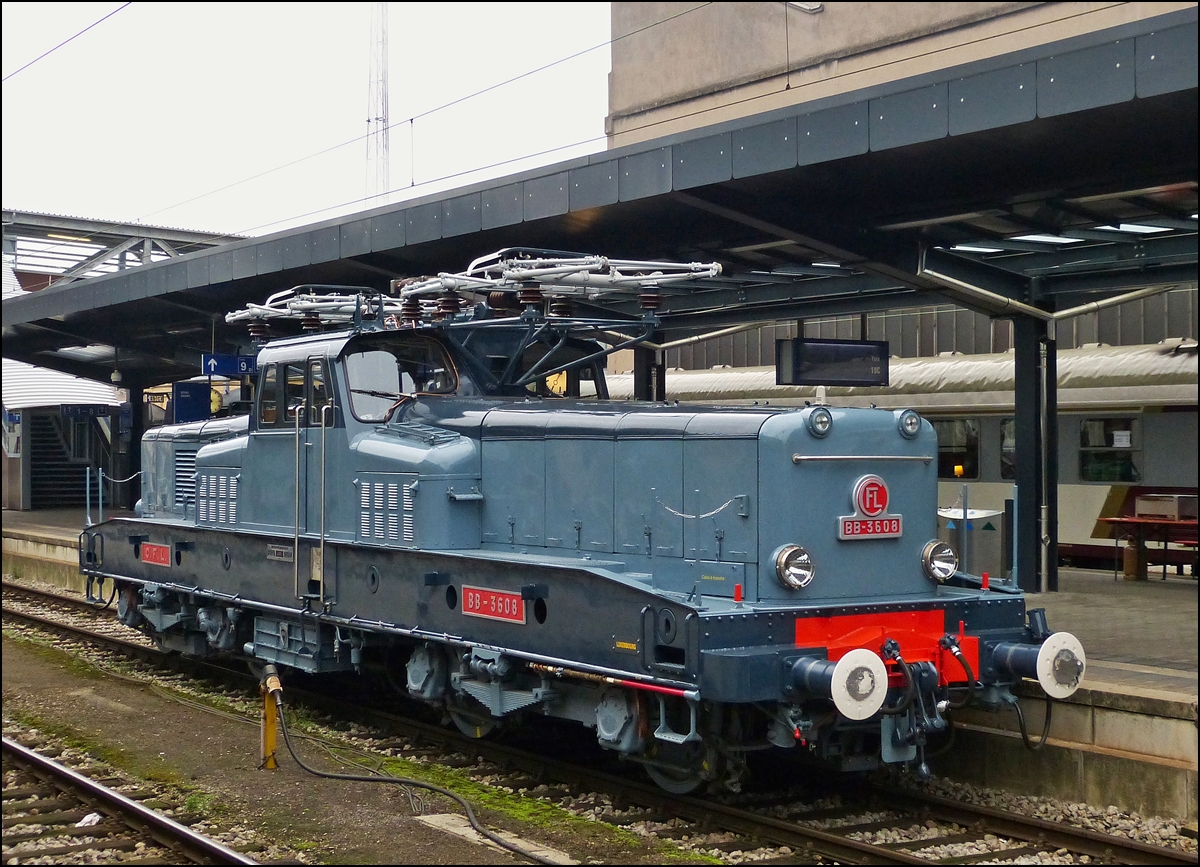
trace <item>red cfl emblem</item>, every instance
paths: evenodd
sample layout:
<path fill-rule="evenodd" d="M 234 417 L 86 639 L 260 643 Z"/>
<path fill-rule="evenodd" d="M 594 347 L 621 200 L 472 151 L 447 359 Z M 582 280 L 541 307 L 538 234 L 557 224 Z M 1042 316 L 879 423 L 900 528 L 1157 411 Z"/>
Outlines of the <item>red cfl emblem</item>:
<path fill-rule="evenodd" d="M 859 513 L 867 517 L 876 517 L 886 512 L 888 503 L 888 488 L 882 479 L 874 475 L 869 475 L 861 478 L 856 484 L 854 494 L 854 503 Z"/>

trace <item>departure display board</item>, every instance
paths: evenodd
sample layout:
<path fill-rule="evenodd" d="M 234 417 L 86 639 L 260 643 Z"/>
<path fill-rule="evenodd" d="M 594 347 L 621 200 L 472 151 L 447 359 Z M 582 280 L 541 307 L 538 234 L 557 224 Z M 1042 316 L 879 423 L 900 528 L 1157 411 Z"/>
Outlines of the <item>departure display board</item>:
<path fill-rule="evenodd" d="M 826 386 L 889 386 L 889 345 L 887 341 L 865 341 L 810 339 L 797 338 L 776 340 L 776 383 L 781 385 Z"/>

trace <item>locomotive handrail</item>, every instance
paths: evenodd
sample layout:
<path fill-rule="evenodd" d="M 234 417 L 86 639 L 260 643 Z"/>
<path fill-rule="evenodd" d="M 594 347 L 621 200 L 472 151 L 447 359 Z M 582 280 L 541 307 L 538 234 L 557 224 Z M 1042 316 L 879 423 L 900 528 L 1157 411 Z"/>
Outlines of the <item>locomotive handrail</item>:
<path fill-rule="evenodd" d="M 305 401 L 300 401 L 291 408 L 294 412 L 295 426 L 294 434 L 295 454 L 294 514 L 294 536 L 293 559 L 294 587 L 296 599 L 302 598 L 300 583 L 300 547 L 299 543 L 300 537 L 300 422 L 302 413 L 307 412 L 307 405 Z"/>
<path fill-rule="evenodd" d="M 792 456 L 793 463 L 813 461 L 915 461 L 930 463 L 933 459 L 933 455 L 802 455 L 797 453 Z"/>

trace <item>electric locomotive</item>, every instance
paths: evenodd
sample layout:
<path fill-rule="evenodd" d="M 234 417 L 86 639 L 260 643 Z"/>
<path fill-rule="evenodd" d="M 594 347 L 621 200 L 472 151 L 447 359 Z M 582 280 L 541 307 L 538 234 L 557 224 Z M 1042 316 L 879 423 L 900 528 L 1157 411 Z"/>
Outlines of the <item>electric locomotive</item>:
<path fill-rule="evenodd" d="M 665 295 L 719 279 L 720 267 L 510 250 L 477 260 L 465 273 L 394 283 L 391 297 L 371 290 L 298 287 L 234 314 L 262 343 L 251 415 L 157 428 L 144 435 L 139 517 L 108 520 L 83 532 L 79 565 L 89 579 L 116 582 L 119 616 L 170 649 L 193 655 L 232 654 L 316 674 L 358 669 L 376 659 L 396 668 L 407 694 L 442 708 L 461 730 L 476 736 L 535 714 L 574 720 L 594 729 L 599 745 L 641 764 L 661 787 L 683 794 L 704 785 L 739 787 L 748 752 L 768 748 L 804 753 L 850 771 L 908 762 L 925 774 L 924 744 L 947 726 L 946 711 L 970 702 L 998 709 L 1021 677 L 1036 678 L 1054 699 L 1074 693 L 1084 674 L 1085 654 L 1073 635 L 1049 632 L 1041 610 L 1026 611 L 1024 594 L 959 571 L 954 549 L 936 539 L 937 443 L 932 427 L 911 409 L 707 407 L 607 400 L 605 356 L 651 339 Z M 642 312 L 620 316 L 579 316 L 603 296 L 627 297 Z M 297 320 L 305 332 L 270 339 Z"/>

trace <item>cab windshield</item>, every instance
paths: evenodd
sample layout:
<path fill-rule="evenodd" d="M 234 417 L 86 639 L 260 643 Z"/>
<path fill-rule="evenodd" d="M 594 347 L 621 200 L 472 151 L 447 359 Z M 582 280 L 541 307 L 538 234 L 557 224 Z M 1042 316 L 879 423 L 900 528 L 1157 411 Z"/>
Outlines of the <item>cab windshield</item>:
<path fill-rule="evenodd" d="M 424 337 L 387 335 L 362 339 L 351 343 L 342 356 L 349 391 L 351 411 L 356 419 L 365 422 L 384 422 L 397 402 L 417 394 L 454 394 L 458 387 L 458 378 L 450 357 L 439 343 Z"/>

